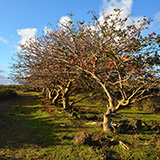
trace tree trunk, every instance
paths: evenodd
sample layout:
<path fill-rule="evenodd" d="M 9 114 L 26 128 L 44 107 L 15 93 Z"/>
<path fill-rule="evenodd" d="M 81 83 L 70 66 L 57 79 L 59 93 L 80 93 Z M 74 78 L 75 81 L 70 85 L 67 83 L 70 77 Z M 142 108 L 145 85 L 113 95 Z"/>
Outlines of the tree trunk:
<path fill-rule="evenodd" d="M 62 101 L 64 111 L 65 110 L 69 109 L 69 97 L 65 95 L 66 96 L 62 96 Z"/>
<path fill-rule="evenodd" d="M 52 98 L 52 93 L 51 89 L 47 88 L 48 95 L 48 99 L 51 100 Z"/>
<path fill-rule="evenodd" d="M 58 90 L 54 90 L 56 91 L 56 95 L 53 99 L 52 102 L 52 104 L 57 104 L 57 102 L 59 98 L 60 94 L 60 90 L 57 91 Z"/>
<path fill-rule="evenodd" d="M 64 90 L 62 87 L 62 97 L 63 109 L 65 109 L 66 110 L 71 108 L 71 106 L 69 106 L 69 92 L 73 81 L 71 78 L 67 84 L 66 88 Z"/>
<path fill-rule="evenodd" d="M 45 90 L 45 97 L 48 99 L 49 96 L 47 88 Z"/>
<path fill-rule="evenodd" d="M 112 129 L 111 124 L 111 116 L 112 112 L 111 109 L 107 109 L 109 110 L 104 114 L 103 127 L 104 132 L 111 132 Z"/>
<path fill-rule="evenodd" d="M 45 89 L 47 88 L 42 88 L 42 94 L 45 94 Z"/>
<path fill-rule="evenodd" d="M 53 92 L 49 91 L 49 100 L 53 99 L 52 98 L 52 93 Z"/>

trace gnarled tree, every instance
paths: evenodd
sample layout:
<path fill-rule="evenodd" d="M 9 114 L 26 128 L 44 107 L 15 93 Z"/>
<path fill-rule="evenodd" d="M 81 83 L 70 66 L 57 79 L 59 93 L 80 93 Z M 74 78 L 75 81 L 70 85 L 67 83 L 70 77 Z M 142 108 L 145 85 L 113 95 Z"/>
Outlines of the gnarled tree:
<path fill-rule="evenodd" d="M 40 64 L 44 63 L 46 68 L 41 69 L 40 75 L 44 75 L 47 79 L 51 72 L 53 77 L 58 74 L 61 75 L 62 72 L 67 72 L 67 78 L 76 80 L 76 78 L 85 77 L 85 81 L 93 84 L 90 86 L 95 86 L 95 89 L 101 89 L 105 94 L 107 103 L 106 108 L 106 112 L 104 115 L 103 129 L 107 132 L 111 130 L 111 114 L 124 107 L 132 103 L 157 94 L 156 92 L 151 91 L 152 88 L 157 87 L 159 80 L 159 70 L 157 66 L 159 65 L 159 54 L 158 56 L 160 38 L 153 32 L 144 37 L 141 32 L 146 29 L 147 25 L 149 24 L 149 20 L 145 18 L 129 25 L 127 24 L 129 16 L 123 19 L 120 16 L 120 10 L 115 10 L 115 14 L 106 15 L 104 13 L 103 19 L 99 20 L 92 11 L 93 19 L 93 23 L 77 22 L 71 20 L 66 24 L 61 24 L 62 28 L 61 29 L 53 30 L 42 40 L 38 39 L 40 43 L 45 44 L 41 46 L 36 45 L 34 49 L 36 55 L 33 56 L 34 60 L 32 61 L 28 61 L 28 63 L 34 62 L 38 60 Z M 56 68 L 53 73 L 50 68 L 47 72 L 42 70 L 47 68 L 46 67 L 53 68 L 55 64 L 62 66 Z M 39 67 L 38 63 L 36 62 L 35 66 Z M 43 52 L 43 47 L 46 50 Z M 33 68 L 31 64 L 28 65 Z M 37 71 L 33 74 L 36 75 Z M 21 74 L 20 70 L 18 74 Z M 26 74 L 30 76 L 30 73 Z M 37 48 L 39 48 L 38 53 Z M 83 81 L 83 78 L 80 80 Z M 65 75 L 63 79 L 65 79 Z"/>

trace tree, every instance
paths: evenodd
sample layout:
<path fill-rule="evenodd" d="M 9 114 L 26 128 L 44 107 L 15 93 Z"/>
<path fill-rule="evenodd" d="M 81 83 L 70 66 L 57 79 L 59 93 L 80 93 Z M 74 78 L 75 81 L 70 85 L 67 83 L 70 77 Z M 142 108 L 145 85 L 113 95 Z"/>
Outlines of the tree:
<path fill-rule="evenodd" d="M 83 75 L 88 82 L 89 86 L 94 86 L 96 90 L 100 89 L 105 93 L 107 103 L 106 104 L 107 110 L 104 114 L 103 128 L 105 132 L 111 131 L 111 117 L 112 113 L 117 111 L 122 108 L 148 97 L 154 96 L 158 92 L 153 92 L 153 88 L 159 84 L 159 69 L 155 66 L 159 66 L 159 54 L 158 56 L 160 38 L 153 32 L 147 36 L 143 36 L 141 32 L 146 29 L 148 24 L 150 23 L 149 20 L 145 18 L 131 24 L 127 25 L 129 16 L 123 19 L 120 16 L 121 10 L 115 10 L 115 14 L 111 14 L 103 17 L 103 21 L 98 20 L 98 19 L 92 11 L 93 23 L 77 22 L 71 20 L 66 24 L 61 24 L 62 28 L 56 30 L 52 30 L 49 35 L 46 36 L 45 43 L 45 47 L 47 47 L 49 51 L 46 59 L 51 59 L 62 66 L 61 70 L 56 69 L 59 73 L 63 70 L 70 72 L 72 69 L 76 75 Z M 39 58 L 46 57 L 43 54 Z M 35 50 L 39 47 L 36 45 Z"/>
<path fill-rule="evenodd" d="M 159 37 L 153 32 L 147 36 L 142 36 L 141 32 L 147 28 L 147 26 L 150 22 L 145 18 L 141 20 L 130 25 L 126 25 L 129 16 L 124 19 L 120 19 L 120 10 L 114 10 L 117 12 L 113 15 L 108 15 L 103 17 L 103 23 L 100 22 L 93 12 L 94 23 L 85 24 L 84 21 L 75 23 L 75 22 L 71 20 L 69 25 L 63 25 L 63 29 L 57 32 L 57 34 L 53 34 L 53 41 L 56 41 L 55 48 L 53 56 L 59 55 L 57 59 L 66 65 L 70 64 L 80 72 L 84 72 L 87 78 L 93 80 L 92 83 L 98 83 L 101 88 L 104 92 L 106 96 L 108 102 L 107 111 L 104 115 L 103 129 L 107 132 L 111 130 L 111 120 L 110 118 L 112 113 L 115 112 L 121 108 L 135 102 L 154 95 L 158 93 L 151 92 L 152 88 L 157 86 L 159 82 L 159 71 L 156 67 L 159 63 L 159 56 L 156 54 L 159 50 Z"/>
<path fill-rule="evenodd" d="M 28 86 L 46 88 L 46 91 L 48 99 L 53 99 L 51 104 L 55 104 L 60 96 L 62 101 L 63 107 L 66 110 L 71 109 L 72 107 L 76 102 L 71 103 L 71 105 L 69 105 L 69 96 L 76 90 L 74 89 L 79 89 L 79 90 L 85 86 L 87 87 L 87 85 L 86 85 L 83 77 L 80 73 L 76 71 L 76 68 L 73 68 L 69 65 L 63 65 L 63 63 L 62 62 L 57 60 L 57 57 L 52 56 L 53 49 L 52 48 L 55 42 L 51 41 L 52 40 L 48 37 L 52 37 L 52 34 L 48 33 L 46 35 L 39 38 L 36 38 L 30 39 L 23 45 L 21 45 L 21 49 L 18 53 L 17 55 L 17 59 L 15 59 L 16 63 L 12 65 L 13 73 L 13 79 L 16 81 Z"/>

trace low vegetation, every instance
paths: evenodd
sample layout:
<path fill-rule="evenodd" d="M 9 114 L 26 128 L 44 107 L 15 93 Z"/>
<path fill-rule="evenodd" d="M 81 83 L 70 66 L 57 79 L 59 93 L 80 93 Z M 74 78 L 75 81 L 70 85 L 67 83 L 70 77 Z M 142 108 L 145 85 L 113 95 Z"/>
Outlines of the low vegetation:
<path fill-rule="evenodd" d="M 0 100 L 4 100 L 16 97 L 17 95 L 16 91 L 8 88 L 0 88 Z"/>
<path fill-rule="evenodd" d="M 74 114 L 72 115 L 64 111 L 60 105 L 52 106 L 49 101 L 43 98 L 39 93 L 33 92 L 27 92 L 17 91 L 18 95 L 16 98 L 0 102 L 0 154 L 0 159 L 38 159 L 52 159 L 56 160 L 63 159 L 71 159 L 75 160 L 82 159 L 92 159 L 96 160 L 105 159 L 138 159 L 142 160 L 147 159 L 151 159 L 155 160 L 160 158 L 160 138 L 158 129 L 146 130 L 145 129 L 140 131 L 134 130 L 125 133 L 113 132 L 107 133 L 103 132 L 101 124 L 100 126 L 91 125 L 92 121 L 101 122 L 104 109 L 96 100 L 92 103 L 86 100 L 83 103 L 74 105 Z M 111 119 L 115 122 L 122 120 L 133 121 L 131 120 L 138 119 L 152 127 L 154 123 L 160 124 L 160 117 L 159 113 L 156 114 L 151 111 L 149 111 L 130 108 L 130 109 L 121 110 L 118 115 L 116 115 Z M 89 133 L 93 140 L 88 144 L 78 145 L 73 139 L 74 135 L 83 131 Z M 117 141 L 123 142 L 128 148 L 127 150 L 119 143 Z M 3 111 L 3 107 L 7 108 L 7 110 Z M 94 121 L 94 116 L 96 117 Z"/>

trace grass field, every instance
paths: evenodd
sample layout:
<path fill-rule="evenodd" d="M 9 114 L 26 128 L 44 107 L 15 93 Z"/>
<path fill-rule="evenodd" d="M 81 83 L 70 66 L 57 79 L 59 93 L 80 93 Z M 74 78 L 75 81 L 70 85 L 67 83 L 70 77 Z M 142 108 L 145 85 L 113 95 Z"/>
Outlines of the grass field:
<path fill-rule="evenodd" d="M 40 98 L 38 93 L 32 92 L 25 92 L 20 91 L 18 97 L 10 100 L 0 102 L 0 159 L 6 160 L 10 159 L 19 160 L 39 159 L 52 160 L 61 160 L 65 159 L 70 160 L 100 160 L 105 159 L 112 160 L 121 159 L 126 160 L 131 159 L 149 160 L 160 159 L 160 141 L 160 134 L 156 131 L 146 131 L 123 134 L 117 133 L 104 133 L 101 126 L 89 125 L 86 124 L 86 120 L 72 116 L 66 112 L 62 112 L 61 108 L 57 106 L 51 106 L 44 100 Z M 150 124 L 156 121 L 160 124 L 160 114 L 155 114 L 151 112 L 130 110 L 121 110 L 121 115 L 114 118 L 113 120 L 118 121 L 121 119 L 133 120 L 131 119 L 140 119 L 146 123 Z M 93 143 L 90 145 L 77 145 L 72 138 L 77 132 L 86 131 L 92 136 Z M 102 116 L 103 108 L 98 108 L 96 104 L 90 104 L 86 101 L 76 105 L 84 111 L 94 111 L 96 116 L 98 117 L 98 121 L 102 121 Z M 113 138 L 121 141 L 129 147 L 129 150 L 125 150 L 120 144 L 109 142 Z M 87 112 L 86 116 L 92 116 L 90 114 Z M 84 113 L 80 113 L 82 117 Z"/>

